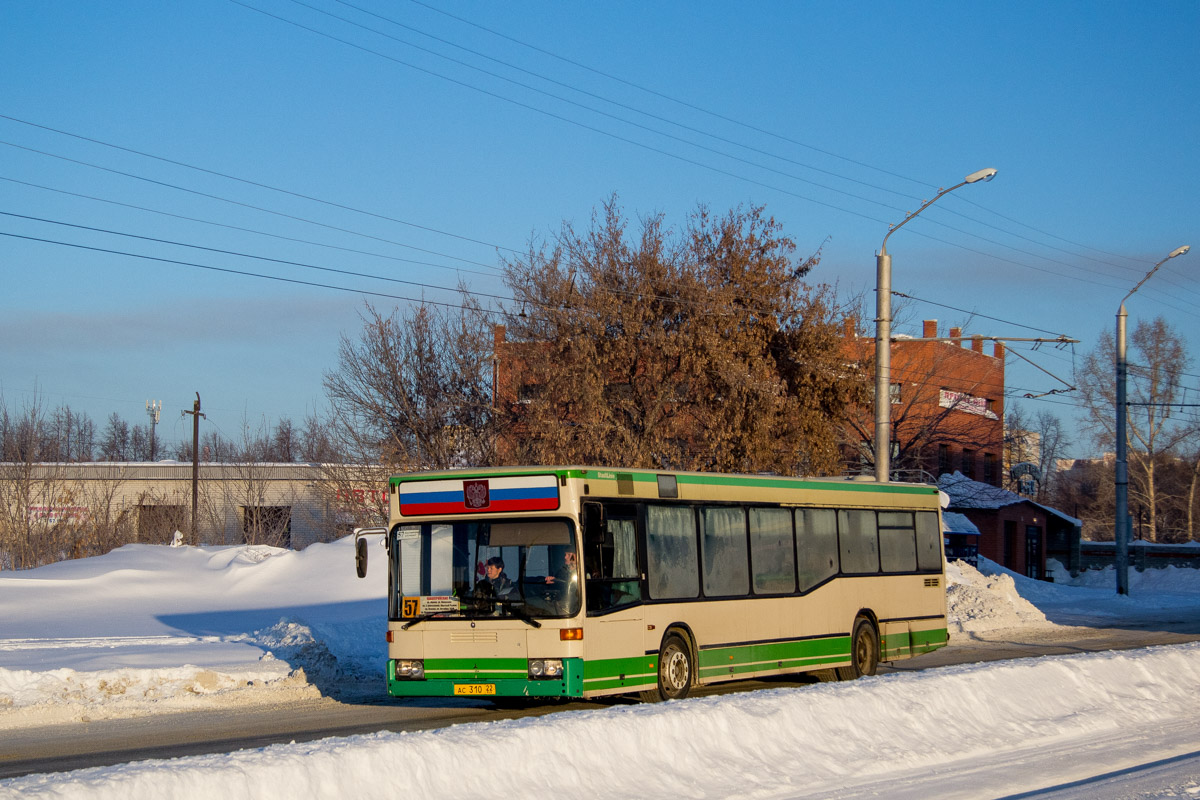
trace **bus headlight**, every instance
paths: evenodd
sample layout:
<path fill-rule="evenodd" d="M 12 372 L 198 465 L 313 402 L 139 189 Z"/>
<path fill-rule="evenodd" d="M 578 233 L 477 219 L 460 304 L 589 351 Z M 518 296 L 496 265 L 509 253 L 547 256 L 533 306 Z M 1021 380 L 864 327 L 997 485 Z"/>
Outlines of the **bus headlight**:
<path fill-rule="evenodd" d="M 414 679 L 424 679 L 424 668 L 422 660 L 397 660 L 395 672 L 397 678 Z"/>
<path fill-rule="evenodd" d="M 535 659 L 529 661 L 529 677 L 536 680 L 541 679 L 561 679 L 563 672 L 563 661 L 560 659 Z"/>

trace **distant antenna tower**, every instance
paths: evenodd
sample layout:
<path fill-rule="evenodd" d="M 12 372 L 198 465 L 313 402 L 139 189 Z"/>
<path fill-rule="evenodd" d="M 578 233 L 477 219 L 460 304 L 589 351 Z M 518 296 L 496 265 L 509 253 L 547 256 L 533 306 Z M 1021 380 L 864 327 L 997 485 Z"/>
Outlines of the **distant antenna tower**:
<path fill-rule="evenodd" d="M 150 445 L 150 461 L 156 461 L 156 445 L 155 432 L 156 426 L 159 421 L 162 407 L 161 401 L 147 401 L 146 406 L 146 410 L 150 419 L 151 428 Z"/>

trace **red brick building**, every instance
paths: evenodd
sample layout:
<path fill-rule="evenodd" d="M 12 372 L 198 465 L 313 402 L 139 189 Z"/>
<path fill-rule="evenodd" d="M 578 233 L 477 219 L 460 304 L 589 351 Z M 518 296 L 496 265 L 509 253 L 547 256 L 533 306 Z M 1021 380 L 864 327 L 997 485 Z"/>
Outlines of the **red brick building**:
<path fill-rule="evenodd" d="M 937 320 L 925 320 L 921 339 L 896 337 L 891 344 L 892 468 L 895 480 L 933 480 L 940 475 L 958 470 L 971 479 L 1000 487 L 1003 469 L 1004 345 L 997 342 L 985 353 L 983 337 L 964 336 L 959 328 L 950 328 L 946 337 L 939 340 Z M 874 408 L 857 410 L 848 424 L 847 466 L 850 471 L 870 472 L 873 464 Z M 847 343 L 856 361 L 863 368 L 874 369 L 874 338 L 856 336 L 851 324 L 847 325 Z"/>
<path fill-rule="evenodd" d="M 1045 579 L 1047 551 L 1053 551 L 1062 561 L 1064 549 L 1069 551 L 1071 541 L 1079 542 L 1080 521 L 1053 509 L 1001 488 L 967 478 L 958 472 L 942 475 L 938 482 L 938 487 L 950 497 L 947 511 L 962 514 L 978 529 L 978 554 L 1020 574 L 1039 579 Z"/>

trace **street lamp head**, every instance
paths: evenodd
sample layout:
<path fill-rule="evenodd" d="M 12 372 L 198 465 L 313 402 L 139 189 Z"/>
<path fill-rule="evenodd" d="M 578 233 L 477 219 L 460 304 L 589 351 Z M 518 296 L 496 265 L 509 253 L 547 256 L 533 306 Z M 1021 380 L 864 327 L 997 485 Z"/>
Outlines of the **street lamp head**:
<path fill-rule="evenodd" d="M 1186 254 L 1190 249 L 1190 245 L 1186 245 L 1180 247 L 1173 251 L 1169 254 L 1168 258 L 1174 258 L 1174 257 Z"/>
<path fill-rule="evenodd" d="M 970 184 L 981 181 L 987 182 L 994 178 L 997 173 L 996 168 L 985 168 L 969 175 L 964 179 L 964 183 Z"/>

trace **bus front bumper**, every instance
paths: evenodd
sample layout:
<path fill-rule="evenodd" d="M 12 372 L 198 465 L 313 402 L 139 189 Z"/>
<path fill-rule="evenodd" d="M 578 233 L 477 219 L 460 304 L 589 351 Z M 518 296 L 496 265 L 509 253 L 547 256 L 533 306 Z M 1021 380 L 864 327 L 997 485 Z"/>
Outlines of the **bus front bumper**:
<path fill-rule="evenodd" d="M 583 689 L 583 660 L 579 658 L 562 658 L 563 666 L 561 678 L 546 678 L 534 679 L 529 676 L 527 662 L 508 659 L 472 659 L 469 664 L 454 660 L 427 660 L 424 665 L 424 678 L 397 677 L 396 659 L 389 659 L 387 667 L 387 687 L 389 696 L 402 697 L 474 697 L 486 699 L 490 697 L 581 697 Z"/>

